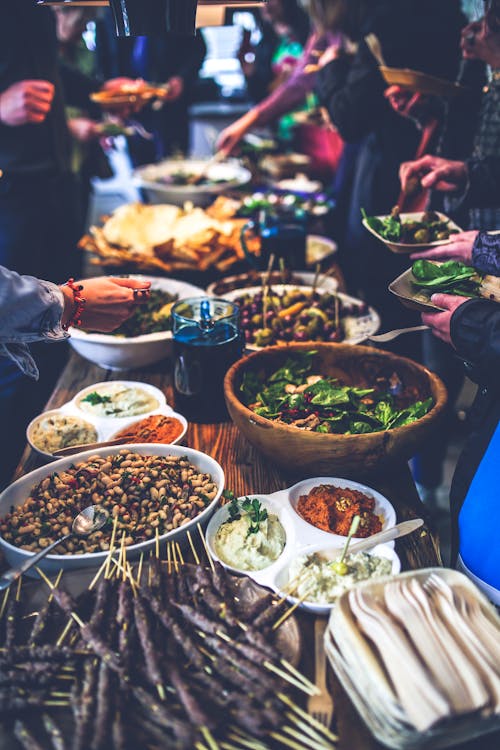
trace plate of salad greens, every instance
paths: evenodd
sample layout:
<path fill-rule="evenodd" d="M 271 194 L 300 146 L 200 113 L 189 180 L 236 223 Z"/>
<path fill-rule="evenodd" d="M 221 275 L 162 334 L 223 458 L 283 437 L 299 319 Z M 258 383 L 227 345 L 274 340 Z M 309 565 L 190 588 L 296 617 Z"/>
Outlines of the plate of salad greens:
<path fill-rule="evenodd" d="M 461 232 L 461 228 L 445 215 L 439 212 L 432 211 L 408 213 L 400 213 L 399 207 L 395 206 L 390 215 L 376 216 L 370 216 L 362 209 L 362 222 L 364 227 L 387 246 L 393 252 L 399 254 L 408 254 L 414 252 L 420 248 L 443 245 L 449 243 L 454 234 Z"/>
<path fill-rule="evenodd" d="M 485 276 L 479 273 L 473 268 L 459 261 L 451 260 L 444 262 L 439 262 L 420 259 L 413 263 L 412 267 L 403 273 L 389 285 L 389 289 L 407 307 L 423 312 L 435 312 L 443 310 L 431 302 L 431 296 L 435 293 L 442 293 L 473 298 L 482 297 L 495 301 L 500 301 L 500 281 L 497 277 Z"/>
<path fill-rule="evenodd" d="M 254 371 L 245 371 L 240 387 L 240 397 L 244 405 L 260 417 L 303 430 L 327 434 L 355 435 L 385 431 L 408 425 L 420 419 L 432 409 L 434 402 L 432 397 L 421 399 L 409 397 L 397 372 L 392 373 L 386 378 L 378 378 L 372 387 L 361 387 L 347 384 L 338 378 L 325 375 L 314 362 L 315 351 L 297 352 L 287 358 L 283 365 L 266 376 Z"/>

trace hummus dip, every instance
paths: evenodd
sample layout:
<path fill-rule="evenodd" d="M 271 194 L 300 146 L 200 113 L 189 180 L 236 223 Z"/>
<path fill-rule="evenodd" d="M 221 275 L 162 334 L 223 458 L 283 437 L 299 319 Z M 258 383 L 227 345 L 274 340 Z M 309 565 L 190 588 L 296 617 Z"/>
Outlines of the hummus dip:
<path fill-rule="evenodd" d="M 159 408 L 159 402 L 152 394 L 142 388 L 127 386 L 117 383 L 110 383 L 86 394 L 78 400 L 78 407 L 83 411 L 94 416 L 119 418 L 135 416 L 151 412 Z"/>
<path fill-rule="evenodd" d="M 251 521 L 248 514 L 242 514 L 238 520 L 230 521 L 222 524 L 217 531 L 214 542 L 215 551 L 220 559 L 228 565 L 239 570 L 248 571 L 260 570 L 270 565 L 282 554 L 286 541 L 286 533 L 277 516 L 273 514 L 269 514 L 266 520 L 260 522 L 258 531 L 250 534 Z"/>
<path fill-rule="evenodd" d="M 96 442 L 98 437 L 95 427 L 91 424 L 77 417 L 63 414 L 53 414 L 40 418 L 32 428 L 30 438 L 35 447 L 43 452 L 52 454 L 62 448 Z"/>
<path fill-rule="evenodd" d="M 306 556 L 299 557 L 290 564 L 289 575 L 290 580 L 301 580 L 296 589 L 296 597 L 306 596 L 306 601 L 321 604 L 331 603 L 342 594 L 356 583 L 371 578 L 378 578 L 390 574 L 392 570 L 392 564 L 389 559 L 362 552 L 347 556 L 345 561 L 349 570 L 346 575 L 340 575 L 332 568 L 332 561 L 322 557 L 321 553 L 316 553 Z"/>

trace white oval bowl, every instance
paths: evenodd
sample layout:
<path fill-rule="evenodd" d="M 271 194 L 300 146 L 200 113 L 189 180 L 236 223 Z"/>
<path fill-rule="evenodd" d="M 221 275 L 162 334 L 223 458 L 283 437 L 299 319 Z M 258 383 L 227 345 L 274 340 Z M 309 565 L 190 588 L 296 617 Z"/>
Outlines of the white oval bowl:
<path fill-rule="evenodd" d="M 19 479 L 4 490 L 0 496 L 0 517 L 3 518 L 12 508 L 23 504 L 29 496 L 32 488 L 50 474 L 64 470 L 73 464 L 95 456 L 113 456 L 125 449 L 142 455 L 173 456 L 184 456 L 203 473 L 210 473 L 217 486 L 217 494 L 208 506 L 197 516 L 184 525 L 158 537 L 161 544 L 170 541 L 180 541 L 187 535 L 187 531 L 195 529 L 198 523 L 202 524 L 206 523 L 214 511 L 224 488 L 225 479 L 223 469 L 215 460 L 205 453 L 181 446 L 175 445 L 147 444 L 129 444 L 92 450 L 55 461 L 48 467 L 44 466 L 31 472 Z M 107 557 L 108 552 L 71 555 L 47 555 L 38 566 L 47 573 L 55 573 L 61 570 L 72 570 L 90 567 L 99 567 Z M 10 566 L 17 566 L 35 554 L 6 542 L 0 535 L 0 546 Z M 153 539 L 129 546 L 127 550 L 127 558 L 136 559 L 140 554 L 154 548 L 157 540 Z"/>
<path fill-rule="evenodd" d="M 70 328 L 70 344 L 80 356 L 102 367 L 114 370 L 140 368 L 157 362 L 169 356 L 172 346 L 172 330 L 158 332 L 127 338 L 101 333 L 88 333 L 77 328 Z M 166 291 L 182 299 L 205 296 L 205 290 L 185 282 L 172 279 L 137 275 L 132 275 L 128 278 L 151 281 L 152 288 Z"/>
<path fill-rule="evenodd" d="M 69 413 L 66 409 L 52 409 L 38 415 L 27 425 L 26 433 L 27 441 L 32 449 L 46 460 L 53 460 L 53 454 L 47 452 L 37 447 L 33 440 L 33 432 L 36 425 L 40 420 L 49 417 L 58 415 L 65 416 L 72 416 L 88 423 L 94 428 L 97 434 L 97 438 L 95 442 L 100 442 L 108 439 L 107 434 L 105 429 L 95 423 L 95 419 L 87 418 L 91 415 L 86 415 Z"/>
<path fill-rule="evenodd" d="M 380 317 L 374 308 L 369 307 L 368 315 L 358 318 L 348 316 L 343 320 L 349 320 L 350 335 L 347 331 L 346 336 L 341 343 L 350 344 L 355 344 L 363 342 L 368 337 L 376 333 L 380 325 Z M 249 287 L 251 288 L 236 289 L 221 295 L 221 298 L 234 302 L 243 295 L 253 295 L 262 292 L 262 287 Z M 275 284 L 272 288 L 275 293 L 280 295 L 289 291 L 298 290 L 306 294 L 311 292 L 311 287 L 291 284 Z M 339 299 L 346 303 L 358 306 L 364 304 L 361 300 L 339 292 L 336 292 Z M 260 351 L 268 347 L 260 347 L 255 344 L 246 344 L 245 347 L 248 351 Z M 288 342 L 279 342 L 274 345 L 286 347 Z"/>
<path fill-rule="evenodd" d="M 144 190 L 149 201 L 156 204 L 169 203 L 182 206 L 187 200 L 197 206 L 208 205 L 217 195 L 225 193 L 227 190 L 247 184 L 251 179 L 251 173 L 235 159 L 210 165 L 206 171 L 208 177 L 219 182 L 206 185 L 175 185 L 160 182 L 162 177 L 166 177 L 179 171 L 196 174 L 200 173 L 205 170 L 208 160 L 191 159 L 189 160 L 167 160 L 154 164 L 146 165 L 135 170 L 133 174 L 133 181 L 136 186 Z"/>
<path fill-rule="evenodd" d="M 400 559 L 394 549 L 389 546 L 383 544 L 375 547 L 366 553 L 388 558 L 392 563 L 392 568 L 391 575 L 397 575 L 401 569 L 401 564 Z M 277 571 L 273 581 L 272 588 L 279 594 L 284 596 L 283 590 L 286 586 L 289 580 L 288 573 L 292 560 L 288 559 L 284 565 Z M 323 616 L 328 615 L 335 602 L 324 604 L 309 602 L 306 600 L 301 602 L 297 605 L 302 609 L 313 614 Z M 327 545 L 323 543 L 311 545 L 303 548 L 298 552 L 297 556 L 303 557 L 317 552 L 335 550 L 340 552 L 340 548 L 335 545 Z M 287 600 L 292 604 L 298 603 L 298 599 L 293 596 L 286 596 Z M 375 579 L 367 579 L 358 583 L 363 584 L 368 580 L 385 580 L 387 576 Z"/>

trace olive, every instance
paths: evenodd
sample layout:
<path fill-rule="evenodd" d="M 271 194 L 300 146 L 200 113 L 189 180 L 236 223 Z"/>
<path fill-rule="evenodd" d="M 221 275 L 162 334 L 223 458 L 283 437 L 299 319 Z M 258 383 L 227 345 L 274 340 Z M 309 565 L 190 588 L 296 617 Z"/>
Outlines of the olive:
<path fill-rule="evenodd" d="M 251 319 L 251 322 L 254 327 L 261 327 L 262 325 L 263 320 L 262 315 L 256 314 L 254 314 Z"/>
<path fill-rule="evenodd" d="M 253 339 L 253 335 L 251 331 L 249 330 L 245 330 L 244 333 L 245 342 L 247 343 L 251 343 Z"/>
<path fill-rule="evenodd" d="M 329 335 L 328 340 L 331 342 L 339 342 L 343 339 L 343 335 L 340 329 L 338 329 Z"/>
<path fill-rule="evenodd" d="M 421 219 L 422 223 L 426 223 L 439 222 L 440 220 L 439 216 L 433 211 L 427 211 L 425 212 L 424 212 Z"/>
<path fill-rule="evenodd" d="M 418 229 L 414 234 L 414 241 L 417 243 L 425 243 L 429 242 L 430 238 L 430 234 L 428 229 Z"/>
<path fill-rule="evenodd" d="M 273 311 L 271 310 L 267 312 L 265 318 L 266 323 L 270 323 L 275 317 L 275 315 Z"/>
<path fill-rule="evenodd" d="M 292 316 L 291 315 L 287 315 L 282 319 L 285 326 L 288 327 L 293 326 L 294 322 L 294 320 Z"/>
<path fill-rule="evenodd" d="M 264 328 L 257 331 L 255 335 L 255 343 L 259 346 L 266 346 L 272 343 L 274 338 L 273 331 L 268 328 Z"/>
<path fill-rule="evenodd" d="M 260 307 L 257 303 L 253 302 L 250 306 L 250 312 L 254 315 L 260 312 Z"/>
<path fill-rule="evenodd" d="M 293 339 L 298 342 L 302 341 L 306 341 L 310 339 L 308 333 L 307 328 L 303 326 L 298 326 L 295 330 L 293 334 Z"/>
<path fill-rule="evenodd" d="M 441 231 L 436 234 L 436 240 L 442 241 L 440 240 L 445 240 L 449 239 L 449 234 L 448 230 L 443 230 L 445 231 Z"/>
<path fill-rule="evenodd" d="M 281 332 L 283 328 L 281 322 L 279 318 L 275 318 L 271 321 L 270 325 L 271 329 L 275 332 Z"/>

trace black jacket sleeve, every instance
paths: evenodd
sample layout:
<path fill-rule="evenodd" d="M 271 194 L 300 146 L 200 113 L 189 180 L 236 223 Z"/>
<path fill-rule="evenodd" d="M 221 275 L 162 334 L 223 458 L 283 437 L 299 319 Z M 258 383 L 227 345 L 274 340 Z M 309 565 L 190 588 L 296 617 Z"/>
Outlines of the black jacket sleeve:
<path fill-rule="evenodd" d="M 466 302 L 453 313 L 451 320 L 450 332 L 452 341 L 458 353 L 466 362 L 469 366 L 472 379 L 481 384 L 487 386 L 500 387 L 500 307 L 498 303 L 480 299 L 475 299 Z"/>
<path fill-rule="evenodd" d="M 100 119 L 102 113 L 100 108 L 90 100 L 90 94 L 96 91 L 101 87 L 102 83 L 100 79 L 88 76 L 63 60 L 59 60 L 59 70 L 64 93 L 64 100 L 67 105 L 87 111 L 90 116 Z"/>
<path fill-rule="evenodd" d="M 321 104 L 326 107 L 333 122 L 345 142 L 356 142 L 373 130 L 389 106 L 383 96 L 385 85 L 375 60 L 364 41 L 359 44 L 358 52 L 353 56 L 342 56 L 326 65 L 318 74 L 316 88 Z"/>

